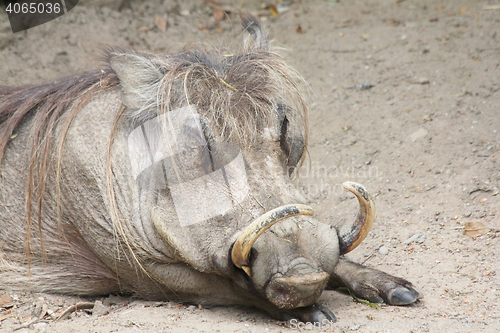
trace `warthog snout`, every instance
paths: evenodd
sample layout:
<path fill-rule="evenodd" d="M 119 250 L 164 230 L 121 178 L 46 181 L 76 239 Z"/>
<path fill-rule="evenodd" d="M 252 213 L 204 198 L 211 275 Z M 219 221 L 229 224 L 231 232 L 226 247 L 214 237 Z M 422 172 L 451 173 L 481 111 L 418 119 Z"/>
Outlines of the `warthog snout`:
<path fill-rule="evenodd" d="M 358 216 L 352 223 L 346 223 L 337 229 L 322 223 L 310 217 L 313 213 L 312 208 L 306 205 L 296 204 L 281 206 L 269 211 L 257 218 L 244 229 L 233 245 L 232 252 L 232 260 L 234 265 L 243 270 L 252 280 L 256 288 L 262 292 L 269 301 L 279 308 L 288 309 L 307 306 L 315 303 L 328 283 L 339 254 L 348 252 L 357 246 L 365 237 L 372 224 L 374 216 L 374 206 L 373 201 L 362 185 L 350 181 L 343 184 L 346 189 L 355 194 L 360 205 Z M 335 251 L 327 250 L 324 246 L 303 248 L 299 246 L 311 241 L 313 239 L 315 244 L 331 243 L 339 246 Z M 275 229 L 269 234 L 264 232 L 280 221 L 281 231 Z M 250 255 L 251 249 L 255 245 L 256 254 L 252 260 Z M 265 238 L 262 243 L 255 243 L 261 236 Z M 294 229 L 301 220 L 304 224 Z"/>
<path fill-rule="evenodd" d="M 329 276 L 326 272 L 320 272 L 316 273 L 311 273 L 297 276 L 285 277 L 273 277 L 268 285 L 266 289 L 266 295 L 269 300 L 279 308 L 288 309 L 310 305 L 316 302 L 328 282 Z"/>

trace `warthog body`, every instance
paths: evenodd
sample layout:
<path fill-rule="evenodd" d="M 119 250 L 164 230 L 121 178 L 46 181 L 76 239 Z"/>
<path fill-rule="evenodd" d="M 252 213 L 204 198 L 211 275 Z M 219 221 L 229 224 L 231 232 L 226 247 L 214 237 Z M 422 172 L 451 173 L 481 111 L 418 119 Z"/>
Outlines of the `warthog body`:
<path fill-rule="evenodd" d="M 315 219 L 291 180 L 302 161 L 307 143 L 307 122 L 306 107 L 301 94 L 301 78 L 276 54 L 269 51 L 265 36 L 253 16 L 242 16 L 245 26 L 253 38 L 237 53 L 201 46 L 176 55 L 139 53 L 110 49 L 105 52 L 106 68 L 100 71 L 67 78 L 51 83 L 20 87 L 0 87 L 0 289 L 88 295 L 130 292 L 147 299 L 184 301 L 207 305 L 240 304 L 258 307 L 281 319 L 297 318 L 304 321 L 318 321 L 335 318 L 332 312 L 315 304 L 324 289 L 347 287 L 356 295 L 374 302 L 409 305 L 421 296 L 408 281 L 346 261 L 342 256 L 362 241 L 373 218 L 373 202 L 362 186 L 350 182 L 344 186 L 357 195 L 361 206 L 357 221 L 337 229 Z"/>

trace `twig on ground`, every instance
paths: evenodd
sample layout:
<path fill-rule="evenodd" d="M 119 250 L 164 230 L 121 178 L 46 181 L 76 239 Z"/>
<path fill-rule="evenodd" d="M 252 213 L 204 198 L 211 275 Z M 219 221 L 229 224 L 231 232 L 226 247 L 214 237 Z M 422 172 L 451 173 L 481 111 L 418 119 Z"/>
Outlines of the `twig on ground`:
<path fill-rule="evenodd" d="M 33 320 L 18 327 L 12 330 L 15 331 L 20 330 L 26 328 L 27 328 L 32 325 L 40 322 L 49 323 L 49 321 L 47 320 L 45 320 L 37 318 Z"/>
<path fill-rule="evenodd" d="M 63 320 L 68 318 L 70 314 L 79 310 L 86 309 L 91 309 L 95 306 L 93 302 L 80 302 L 75 304 L 74 304 L 67 308 L 55 321 L 58 321 Z"/>

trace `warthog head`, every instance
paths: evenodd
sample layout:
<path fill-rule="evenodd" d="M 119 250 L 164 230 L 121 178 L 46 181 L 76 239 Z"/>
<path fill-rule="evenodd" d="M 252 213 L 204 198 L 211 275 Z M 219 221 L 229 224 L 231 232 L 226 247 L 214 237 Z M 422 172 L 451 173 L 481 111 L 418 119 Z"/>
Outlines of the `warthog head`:
<path fill-rule="evenodd" d="M 139 54 L 111 52 L 109 62 L 120 80 L 126 107 L 139 124 L 128 137 L 128 147 L 142 211 L 149 212 L 155 230 L 172 250 L 172 256 L 201 272 L 228 275 L 241 287 L 257 293 L 278 308 L 289 309 L 313 304 L 321 294 L 341 255 L 356 247 L 366 236 L 374 217 L 373 201 L 360 185 L 348 182 L 344 186 L 358 197 L 361 206 L 359 216 L 354 223 L 343 226 L 340 231 L 313 218 L 313 209 L 302 204 L 304 199 L 291 182 L 305 155 L 307 142 L 307 114 L 301 91 L 301 77 L 276 54 L 269 51 L 267 40 L 255 18 L 243 16 L 244 25 L 254 40 L 239 54 L 197 50 L 184 53 L 168 59 L 147 58 Z M 144 116 L 147 109 L 157 111 Z M 143 153 L 149 149 L 150 155 Z"/>

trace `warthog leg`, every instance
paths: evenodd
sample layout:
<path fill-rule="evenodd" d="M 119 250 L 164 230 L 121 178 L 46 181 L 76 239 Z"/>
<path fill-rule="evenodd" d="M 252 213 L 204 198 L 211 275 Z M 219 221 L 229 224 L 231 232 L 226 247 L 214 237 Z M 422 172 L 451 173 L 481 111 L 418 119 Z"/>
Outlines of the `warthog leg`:
<path fill-rule="evenodd" d="M 337 265 L 334 273 L 328 282 L 327 289 L 332 289 L 342 287 L 346 287 L 357 297 L 368 300 L 373 303 L 379 303 L 383 302 L 393 305 L 406 305 L 411 304 L 423 297 L 423 294 L 416 289 L 413 284 L 401 278 L 390 275 L 381 271 L 351 262 L 341 256 Z"/>

